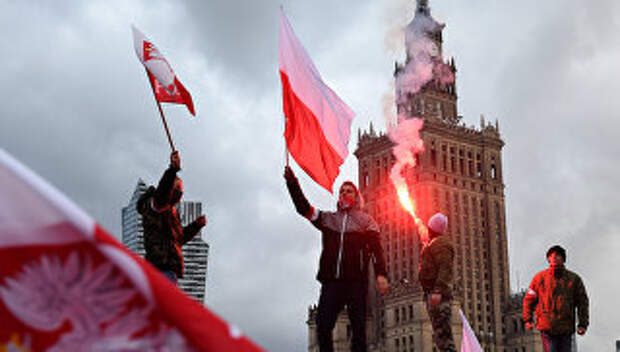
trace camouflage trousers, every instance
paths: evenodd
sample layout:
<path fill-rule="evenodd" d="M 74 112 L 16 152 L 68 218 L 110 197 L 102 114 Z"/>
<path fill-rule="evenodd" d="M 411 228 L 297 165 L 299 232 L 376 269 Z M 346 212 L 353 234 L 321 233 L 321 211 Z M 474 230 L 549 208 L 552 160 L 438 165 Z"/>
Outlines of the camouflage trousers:
<path fill-rule="evenodd" d="M 443 297 L 438 305 L 432 307 L 429 303 L 430 295 L 426 294 L 424 296 L 426 303 L 427 311 L 432 324 L 433 332 L 433 340 L 439 352 L 457 352 L 450 324 L 451 318 L 451 300 Z"/>

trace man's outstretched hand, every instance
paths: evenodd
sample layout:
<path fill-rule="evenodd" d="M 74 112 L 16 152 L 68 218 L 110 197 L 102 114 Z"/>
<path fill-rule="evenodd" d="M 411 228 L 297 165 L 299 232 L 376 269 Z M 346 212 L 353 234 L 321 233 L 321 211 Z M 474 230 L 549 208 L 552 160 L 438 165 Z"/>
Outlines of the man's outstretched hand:
<path fill-rule="evenodd" d="M 584 335 L 586 333 L 586 329 L 582 327 L 578 327 L 577 329 L 577 333 L 580 335 Z"/>
<path fill-rule="evenodd" d="M 207 220 L 205 215 L 202 215 L 195 220 L 197 224 L 201 227 L 203 227 L 207 224 Z"/>
<path fill-rule="evenodd" d="M 170 167 L 176 170 L 180 170 L 181 168 L 181 163 L 179 153 L 178 151 L 175 151 L 171 153 L 170 158 Z"/>

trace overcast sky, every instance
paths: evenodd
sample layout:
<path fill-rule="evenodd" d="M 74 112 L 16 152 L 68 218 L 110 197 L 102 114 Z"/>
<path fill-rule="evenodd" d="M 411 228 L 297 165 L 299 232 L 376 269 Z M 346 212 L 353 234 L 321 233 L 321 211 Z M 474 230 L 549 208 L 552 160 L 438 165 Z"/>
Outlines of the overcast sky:
<path fill-rule="evenodd" d="M 282 179 L 284 161 L 283 122 L 277 58 L 278 5 L 282 2 L 293 27 L 326 81 L 356 112 L 349 152 L 355 151 L 357 129 L 372 123 L 384 130 L 383 101 L 393 88 L 394 61 L 405 57 L 399 29 L 412 19 L 414 0 L 271 1 L 233 0 L 189 1 L 91 1 L 33 2 L 0 0 L 0 145 L 64 192 L 119 238 L 122 207 L 128 203 L 139 176 L 149 183 L 157 182 L 168 163 L 170 152 L 144 71 L 133 50 L 130 24 L 134 24 L 159 47 L 193 97 L 198 116 L 191 119 L 184 106 L 164 106 L 174 140 L 181 153 L 186 200 L 202 200 L 209 222 L 202 237 L 211 245 L 207 290 L 208 307 L 235 324 L 260 345 L 271 351 L 301 351 L 307 349 L 307 307 L 317 301 L 320 285 L 314 280 L 320 248 L 320 234 L 295 213 Z M 545 252 L 550 245 L 561 244 L 568 250 L 567 267 L 582 275 L 590 296 L 592 322 L 587 335 L 579 340 L 581 351 L 609 351 L 620 336 L 620 282 L 618 273 L 620 246 L 619 136 L 620 86 L 620 2 L 612 0 L 586 1 L 485 1 L 429 0 L 433 16 L 444 24 L 444 55 L 456 57 L 459 112 L 468 125 L 478 125 L 480 113 L 493 122 L 497 117 L 506 146 L 503 151 L 512 288 L 525 287 L 536 272 L 546 267 Z M 311 202 L 324 209 L 334 209 L 334 198 L 302 175 L 301 184 Z M 357 178 L 356 158 L 350 155 L 337 182 Z"/>

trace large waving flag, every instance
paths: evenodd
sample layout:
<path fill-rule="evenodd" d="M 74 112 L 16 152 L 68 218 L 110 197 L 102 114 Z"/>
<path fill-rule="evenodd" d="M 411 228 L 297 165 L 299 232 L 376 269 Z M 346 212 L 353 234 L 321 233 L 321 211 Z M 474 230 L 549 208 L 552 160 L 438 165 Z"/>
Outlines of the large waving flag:
<path fill-rule="evenodd" d="M 180 82 L 169 64 L 154 44 L 150 41 L 134 26 L 132 26 L 135 50 L 140 62 L 144 65 L 146 69 L 157 100 L 161 102 L 182 104 L 186 105 L 190 113 L 195 116 L 193 102 L 190 94 Z"/>
<path fill-rule="evenodd" d="M 199 351 L 262 351 L 242 335 L 238 329 L 229 325 L 189 297 L 182 293 L 152 266 L 126 249 L 100 227 L 95 221 L 59 192 L 5 152 L 0 148 L 0 250 L 0 351 Z"/>
<path fill-rule="evenodd" d="M 305 49 L 295 35 L 291 26 L 282 10 L 279 37 L 279 68 L 283 92 L 283 107 L 286 120 L 286 125 L 284 134 L 289 152 L 303 170 L 319 184 L 331 192 L 335 178 L 338 176 L 340 166 L 347 157 L 351 123 L 354 117 L 354 113 L 324 82 Z"/>
<path fill-rule="evenodd" d="M 462 331 L 461 352 L 484 352 L 479 343 L 477 339 L 462 310 L 459 311 L 462 321 L 463 330 Z"/>

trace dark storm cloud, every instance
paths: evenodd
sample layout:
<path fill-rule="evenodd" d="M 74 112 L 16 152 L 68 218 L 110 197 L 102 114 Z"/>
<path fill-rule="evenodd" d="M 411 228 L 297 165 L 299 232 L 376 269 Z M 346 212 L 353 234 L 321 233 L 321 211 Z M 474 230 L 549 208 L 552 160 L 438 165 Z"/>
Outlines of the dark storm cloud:
<path fill-rule="evenodd" d="M 245 94 L 256 94 L 260 92 L 263 84 L 277 76 L 277 48 L 279 17 L 279 6 L 282 5 L 287 16 L 295 23 L 294 27 L 299 33 L 303 33 L 302 40 L 313 53 L 326 48 L 325 44 L 334 33 L 344 29 L 344 25 L 359 13 L 361 6 L 350 0 L 333 2 L 329 1 L 277 1 L 273 0 L 253 1 L 236 0 L 198 1 L 184 1 L 188 16 L 186 25 L 193 33 L 195 48 L 204 54 L 207 59 L 217 65 L 225 68 L 227 78 L 244 87 Z"/>
<path fill-rule="evenodd" d="M 169 150 L 144 73 L 134 54 L 129 26 L 134 23 L 160 48 L 193 96 L 199 117 L 190 119 L 184 107 L 164 106 L 181 157 L 187 198 L 203 201 L 209 221 L 204 237 L 211 245 L 208 279 L 208 305 L 271 351 L 295 351 L 307 349 L 307 306 L 317 301 L 319 285 L 313 280 L 319 249 L 319 236 L 311 226 L 295 214 L 282 181 L 283 154 L 281 98 L 277 66 L 278 5 L 277 1 L 187 1 L 183 3 L 161 2 L 78 2 L 48 5 L 13 2 L 3 3 L 0 19 L 0 51 L 2 55 L 0 95 L 0 145 L 61 189 L 116 235 L 120 235 L 120 208 L 127 204 L 139 176 L 155 184 L 166 166 Z M 477 123 L 479 112 L 498 120 L 506 145 L 504 153 L 512 283 L 518 270 L 522 287 L 545 265 L 544 254 L 549 245 L 561 243 L 569 250 L 569 267 L 582 274 L 593 298 L 592 329 L 580 345 L 585 350 L 604 350 L 620 323 L 610 312 L 618 309 L 612 294 L 620 289 L 609 274 L 618 263 L 617 187 L 618 123 L 620 76 L 616 67 L 620 54 L 617 2 L 472 2 L 430 0 L 434 17 L 448 24 L 444 33 L 444 53 L 456 57 L 460 110 L 468 124 Z M 384 46 L 385 33 L 393 27 L 385 17 L 403 18 L 402 8 L 412 8 L 403 0 L 398 7 L 391 3 L 342 1 L 284 2 L 284 9 L 325 79 L 357 113 L 350 150 L 354 149 L 356 129 L 372 121 L 379 127 L 383 121 L 381 98 L 390 87 L 394 57 Z M 321 208 L 333 208 L 333 199 L 301 174 L 302 186 L 312 202 Z M 343 178 L 357 178 L 354 156 L 346 162 Z"/>

